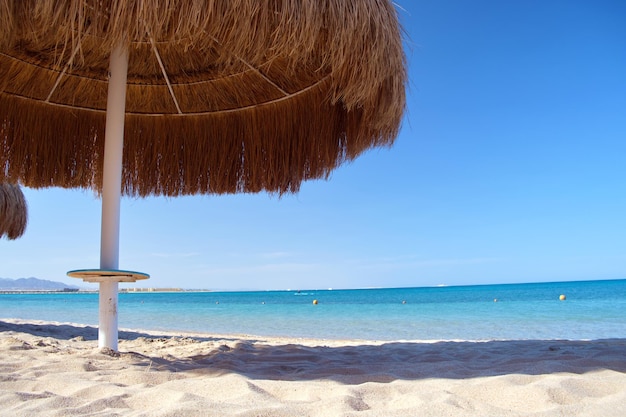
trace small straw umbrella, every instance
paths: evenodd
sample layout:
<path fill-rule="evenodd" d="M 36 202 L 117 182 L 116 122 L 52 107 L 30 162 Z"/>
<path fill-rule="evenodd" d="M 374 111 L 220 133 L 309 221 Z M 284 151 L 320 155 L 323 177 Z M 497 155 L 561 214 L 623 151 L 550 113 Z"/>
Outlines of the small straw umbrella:
<path fill-rule="evenodd" d="M 393 3 L 385 0 L 0 0 L 0 181 L 16 181 L 33 188 L 54 186 L 92 189 L 102 194 L 101 270 L 118 271 L 120 196 L 181 195 L 267 192 L 280 194 L 297 192 L 302 181 L 327 177 L 334 168 L 375 146 L 391 146 L 398 132 L 405 105 L 406 70 L 400 29 Z M 100 283 L 100 346 L 117 349 L 117 281 Z M 109 312 L 102 312 L 106 300 Z"/>
<path fill-rule="evenodd" d="M 4 183 L 0 183 L 0 238 L 6 237 L 11 240 L 17 239 L 23 235 L 26 228 L 28 215 L 27 208 L 27 204 L 21 188 L 17 184 Z"/>

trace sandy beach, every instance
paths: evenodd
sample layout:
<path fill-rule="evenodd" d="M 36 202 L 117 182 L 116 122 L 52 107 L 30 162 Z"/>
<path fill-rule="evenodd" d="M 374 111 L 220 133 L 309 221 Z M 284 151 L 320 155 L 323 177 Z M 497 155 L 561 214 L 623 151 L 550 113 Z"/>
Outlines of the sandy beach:
<path fill-rule="evenodd" d="M 270 338 L 241 335 L 174 334 L 126 330 L 120 332 L 119 353 L 97 349 L 97 330 L 93 327 L 62 323 L 0 319 L 0 414 L 16 416 L 122 415 L 145 416 L 490 416 L 626 416 L 626 340 L 576 341 L 378 342 Z"/>

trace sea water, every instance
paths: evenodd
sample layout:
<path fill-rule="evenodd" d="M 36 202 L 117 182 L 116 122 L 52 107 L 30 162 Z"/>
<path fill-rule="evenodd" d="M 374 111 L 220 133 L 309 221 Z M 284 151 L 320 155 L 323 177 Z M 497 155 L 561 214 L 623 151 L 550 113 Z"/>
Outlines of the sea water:
<path fill-rule="evenodd" d="M 596 281 L 382 289 L 220 292 L 121 293 L 119 297 L 119 328 L 170 331 L 334 339 L 399 340 L 448 340 L 589 339 L 626 338 L 626 280 Z M 98 295 L 93 293 L 53 293 L 49 294 L 0 294 L 0 317 L 43 320 L 98 325 Z M 559 299 L 561 293 L 566 296 L 565 302 Z"/>

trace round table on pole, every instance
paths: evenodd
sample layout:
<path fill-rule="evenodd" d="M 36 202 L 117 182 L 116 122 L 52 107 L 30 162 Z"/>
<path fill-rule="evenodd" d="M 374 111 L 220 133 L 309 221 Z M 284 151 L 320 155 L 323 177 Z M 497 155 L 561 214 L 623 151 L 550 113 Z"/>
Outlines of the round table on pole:
<path fill-rule="evenodd" d="M 133 271 L 113 269 L 83 269 L 79 270 L 68 271 L 67 275 L 74 278 L 79 278 L 86 282 L 99 283 L 99 315 L 98 338 L 98 344 L 100 348 L 107 348 L 117 352 L 118 348 L 118 282 L 132 282 L 149 278 L 149 274 Z"/>
<path fill-rule="evenodd" d="M 79 270 L 75 270 L 67 272 L 67 275 L 74 278 L 79 278 L 86 282 L 98 283 L 103 282 L 135 282 L 139 280 L 147 279 L 150 277 L 149 274 L 134 271 L 101 269 L 83 269 Z"/>

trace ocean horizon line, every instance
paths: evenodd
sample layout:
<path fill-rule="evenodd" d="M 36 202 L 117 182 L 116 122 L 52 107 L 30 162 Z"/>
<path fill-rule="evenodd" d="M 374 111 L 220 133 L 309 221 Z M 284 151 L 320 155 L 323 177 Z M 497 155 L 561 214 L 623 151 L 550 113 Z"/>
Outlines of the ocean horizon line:
<path fill-rule="evenodd" d="M 261 289 L 247 288 L 231 289 L 217 288 L 213 289 L 189 288 L 182 288 L 181 290 L 187 292 L 258 292 L 270 292 L 274 291 L 278 292 L 313 291 L 331 291 L 376 290 L 397 290 L 410 289 L 433 288 L 443 288 L 476 287 L 493 286 L 516 285 L 543 284 L 577 283 L 615 281 L 626 281 L 626 277 L 624 278 L 581 279 L 579 280 L 558 280 L 536 281 L 512 282 L 476 283 L 458 284 L 448 284 L 444 283 L 427 285 L 405 286 L 388 286 L 342 287 L 314 288 L 281 288 Z"/>
<path fill-rule="evenodd" d="M 243 288 L 234 289 L 216 288 L 189 288 L 168 286 L 168 287 L 119 287 L 120 294 L 129 293 L 203 293 L 207 292 L 214 293 L 256 293 L 279 292 L 297 292 L 328 291 L 353 291 L 386 290 L 428 289 L 503 286 L 542 285 L 573 284 L 580 284 L 594 282 L 603 282 L 626 281 L 626 278 L 604 278 L 600 279 L 558 280 L 490 283 L 440 284 L 409 286 L 392 286 L 340 287 L 316 288 L 275 288 L 265 289 Z M 5 294 L 52 294 L 99 293 L 98 288 L 79 287 L 78 289 L 28 289 L 0 290 L 0 295 Z"/>

